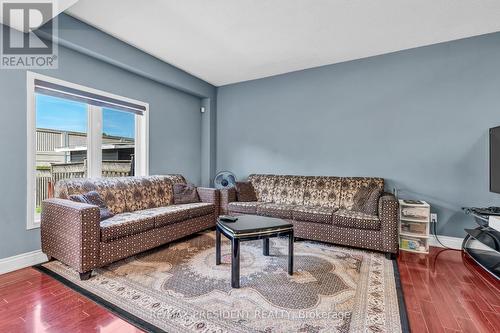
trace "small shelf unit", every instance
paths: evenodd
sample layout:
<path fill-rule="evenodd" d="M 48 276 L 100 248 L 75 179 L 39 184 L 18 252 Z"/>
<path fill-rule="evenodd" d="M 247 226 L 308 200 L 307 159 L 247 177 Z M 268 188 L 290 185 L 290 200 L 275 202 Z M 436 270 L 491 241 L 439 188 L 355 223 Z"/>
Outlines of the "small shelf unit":
<path fill-rule="evenodd" d="M 399 246 L 400 250 L 416 253 L 429 253 L 430 224 L 430 206 L 427 202 L 423 201 L 420 203 L 407 202 L 406 200 L 399 200 L 400 209 L 399 214 L 400 218 L 399 229 Z"/>

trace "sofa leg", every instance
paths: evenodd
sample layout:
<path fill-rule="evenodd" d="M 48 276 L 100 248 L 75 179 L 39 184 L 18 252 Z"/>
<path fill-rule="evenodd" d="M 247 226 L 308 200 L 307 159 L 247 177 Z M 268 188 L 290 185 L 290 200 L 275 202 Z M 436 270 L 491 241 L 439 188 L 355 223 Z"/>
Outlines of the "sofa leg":
<path fill-rule="evenodd" d="M 55 260 L 52 256 L 47 255 L 47 262 L 49 262 Z"/>
<path fill-rule="evenodd" d="M 389 260 L 393 260 L 397 259 L 397 254 L 393 253 L 385 253 L 386 258 Z"/>
<path fill-rule="evenodd" d="M 79 273 L 80 279 L 82 281 L 89 280 L 91 276 L 92 272 L 93 271 L 87 271 L 89 272 Z"/>

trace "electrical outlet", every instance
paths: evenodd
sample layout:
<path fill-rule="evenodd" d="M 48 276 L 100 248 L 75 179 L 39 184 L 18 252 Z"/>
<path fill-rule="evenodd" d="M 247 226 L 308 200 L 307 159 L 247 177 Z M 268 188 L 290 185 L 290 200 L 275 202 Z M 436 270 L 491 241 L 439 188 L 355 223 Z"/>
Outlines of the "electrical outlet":
<path fill-rule="evenodd" d="M 435 213 L 431 213 L 430 218 L 430 222 L 433 223 L 437 223 L 437 214 Z"/>

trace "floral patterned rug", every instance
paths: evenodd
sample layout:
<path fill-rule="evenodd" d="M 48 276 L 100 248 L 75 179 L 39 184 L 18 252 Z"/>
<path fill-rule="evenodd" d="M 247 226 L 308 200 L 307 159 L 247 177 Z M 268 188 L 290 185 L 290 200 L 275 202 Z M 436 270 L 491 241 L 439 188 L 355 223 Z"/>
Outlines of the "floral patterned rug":
<path fill-rule="evenodd" d="M 215 266 L 215 232 L 211 231 L 128 258 L 97 270 L 89 281 L 80 281 L 74 271 L 57 260 L 40 265 L 40 269 L 58 278 L 146 330 L 176 332 L 402 332 L 393 263 L 385 258 L 384 254 L 307 241 L 295 242 L 294 276 L 287 275 L 287 239 L 270 238 L 270 256 L 262 256 L 262 241 L 241 242 L 241 289 L 231 289 L 230 244 L 223 236 L 221 265 Z"/>

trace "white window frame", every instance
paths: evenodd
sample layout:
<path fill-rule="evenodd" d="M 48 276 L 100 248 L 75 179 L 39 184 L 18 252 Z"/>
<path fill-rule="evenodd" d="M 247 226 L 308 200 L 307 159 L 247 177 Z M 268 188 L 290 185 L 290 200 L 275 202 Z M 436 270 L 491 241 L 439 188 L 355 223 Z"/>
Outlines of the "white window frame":
<path fill-rule="evenodd" d="M 149 174 L 149 104 L 144 102 L 125 97 L 77 84 L 33 72 L 27 71 L 27 220 L 26 225 L 28 230 L 40 227 L 40 218 L 35 215 L 36 195 L 36 112 L 35 87 L 35 79 L 41 80 L 86 92 L 96 94 L 115 99 L 143 106 L 145 110 L 143 115 L 136 115 L 135 120 L 135 175 L 140 176 L 145 176 Z M 101 177 L 102 164 L 102 151 L 99 149 L 90 149 L 90 147 L 101 147 L 102 137 L 102 112 L 92 112 L 95 106 L 88 105 L 88 126 L 87 141 L 88 153 L 93 152 L 92 156 L 89 155 L 87 169 L 89 177 Z"/>

